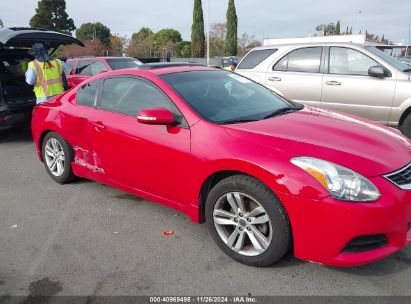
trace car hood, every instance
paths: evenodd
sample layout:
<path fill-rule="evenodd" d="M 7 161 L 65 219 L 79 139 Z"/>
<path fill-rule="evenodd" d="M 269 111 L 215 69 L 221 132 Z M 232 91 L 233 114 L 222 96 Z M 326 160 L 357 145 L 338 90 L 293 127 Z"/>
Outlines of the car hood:
<path fill-rule="evenodd" d="M 44 44 L 48 48 L 56 48 L 61 45 L 65 45 L 76 44 L 81 46 L 85 46 L 82 42 L 71 36 L 60 33 L 53 31 L 49 31 L 44 29 L 24 28 L 5 28 L 0 30 L 0 46 L 20 47 L 29 48 L 36 42 L 40 42 Z"/>
<path fill-rule="evenodd" d="M 231 136 L 258 144 L 271 147 L 288 153 L 290 158 L 297 156 L 308 156 L 330 161 L 354 170 L 367 177 L 385 174 L 396 170 L 411 162 L 411 142 L 396 130 L 373 122 L 349 115 L 317 108 L 306 107 L 302 110 L 289 114 L 255 122 L 230 125 L 224 126 L 227 133 Z"/>

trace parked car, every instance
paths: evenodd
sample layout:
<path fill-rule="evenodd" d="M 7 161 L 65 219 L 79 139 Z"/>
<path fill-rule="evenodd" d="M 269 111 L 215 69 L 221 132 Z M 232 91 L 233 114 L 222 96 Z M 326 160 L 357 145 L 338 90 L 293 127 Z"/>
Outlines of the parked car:
<path fill-rule="evenodd" d="M 25 80 L 25 70 L 29 62 L 34 58 L 28 54 L 28 50 L 35 42 L 42 42 L 48 49 L 52 50 L 56 48 L 60 45 L 76 44 L 83 45 L 80 41 L 70 36 L 55 32 L 40 29 L 26 28 L 6 28 L 0 30 L 0 130 L 7 129 L 22 125 L 29 124 L 31 117 L 32 109 L 35 104 L 36 99 L 33 91 L 33 87 L 28 85 Z"/>
<path fill-rule="evenodd" d="M 374 47 L 366 45 L 346 43 L 309 43 L 305 44 L 290 44 L 256 48 L 247 54 L 235 71 L 240 74 L 246 76 L 289 98 L 308 105 L 316 106 L 358 115 L 390 126 L 397 127 L 407 136 L 411 138 L 411 94 L 410 67 Z"/>
<path fill-rule="evenodd" d="M 405 57 L 398 57 L 397 59 L 408 66 L 410 66 L 411 68 L 411 56 L 407 56 Z"/>
<path fill-rule="evenodd" d="M 92 77 L 83 84 L 48 102 L 35 107 L 32 123 L 32 132 L 38 155 L 52 179 L 60 183 L 68 183 L 76 177 L 92 179 L 184 212 L 196 222 L 206 221 L 211 234 L 220 248 L 233 259 L 249 265 L 264 266 L 277 262 L 292 246 L 297 258 L 330 265 L 349 266 L 376 261 L 403 248 L 411 242 L 411 142 L 397 130 L 363 119 L 288 101 L 261 85 L 239 75 L 214 68 L 195 66 L 160 67 L 155 68 L 112 71 Z"/>
<path fill-rule="evenodd" d="M 66 61 L 67 65 L 67 70 L 66 70 L 68 85 L 69 87 L 73 87 L 77 85 L 86 79 L 97 74 L 109 71 L 123 69 L 132 68 L 136 68 L 140 67 L 143 63 L 135 58 L 129 57 L 83 57 L 79 58 L 69 59 Z"/>

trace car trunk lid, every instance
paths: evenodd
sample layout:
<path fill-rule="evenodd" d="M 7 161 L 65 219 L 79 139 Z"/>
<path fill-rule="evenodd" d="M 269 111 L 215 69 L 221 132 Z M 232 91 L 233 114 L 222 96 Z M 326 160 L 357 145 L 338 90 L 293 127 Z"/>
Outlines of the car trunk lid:
<path fill-rule="evenodd" d="M 52 48 L 56 48 L 61 45 L 65 45 L 76 44 L 81 46 L 85 46 L 82 42 L 75 38 L 61 33 L 44 29 L 31 28 L 17 27 L 12 28 L 5 28 L 0 30 L 0 47 L 15 47 L 30 48 L 34 43 L 39 42 L 43 43 L 48 49 Z"/>

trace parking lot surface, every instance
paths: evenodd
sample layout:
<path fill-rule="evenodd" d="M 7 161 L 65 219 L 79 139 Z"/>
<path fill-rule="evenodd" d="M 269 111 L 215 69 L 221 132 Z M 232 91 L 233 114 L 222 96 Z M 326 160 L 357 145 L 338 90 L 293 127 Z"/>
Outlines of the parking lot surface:
<path fill-rule="evenodd" d="M 37 158 L 29 130 L 0 132 L 0 299 L 8 296 L 33 294 L 98 296 L 103 295 L 223 295 L 356 295 L 411 295 L 411 248 L 406 249 L 382 261 L 372 264 L 354 268 L 333 268 L 297 260 L 290 254 L 277 265 L 266 268 L 255 268 L 242 265 L 228 258 L 214 243 L 205 226 L 193 223 L 186 216 L 175 211 L 92 181 L 82 180 L 66 185 L 60 185 L 52 181 Z M 164 231 L 174 231 L 174 235 L 166 236 Z"/>

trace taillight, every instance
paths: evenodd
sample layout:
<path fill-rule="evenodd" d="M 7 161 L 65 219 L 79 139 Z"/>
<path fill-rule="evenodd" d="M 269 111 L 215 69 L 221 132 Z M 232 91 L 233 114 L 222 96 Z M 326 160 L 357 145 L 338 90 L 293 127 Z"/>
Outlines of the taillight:
<path fill-rule="evenodd" d="M 8 119 L 8 116 L 2 115 L 0 115 L 0 122 L 4 121 Z"/>

